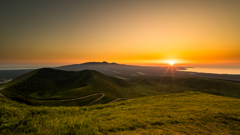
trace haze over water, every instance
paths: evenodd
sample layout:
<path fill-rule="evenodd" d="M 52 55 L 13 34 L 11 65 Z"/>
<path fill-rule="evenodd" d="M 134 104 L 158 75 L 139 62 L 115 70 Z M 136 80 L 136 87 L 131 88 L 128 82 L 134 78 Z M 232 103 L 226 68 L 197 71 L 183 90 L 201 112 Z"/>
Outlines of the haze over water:
<path fill-rule="evenodd" d="M 181 70 L 184 71 L 195 72 L 202 73 L 206 73 L 221 74 L 227 74 L 240 75 L 240 68 L 227 68 L 217 67 L 219 68 L 213 67 L 215 68 L 211 67 L 213 68 L 207 67 L 196 67 L 192 68 L 188 68 L 185 70 Z"/>
<path fill-rule="evenodd" d="M 240 67 L 234 66 L 236 67 L 206 67 L 203 66 L 199 67 L 194 67 L 186 68 L 186 70 L 178 70 L 180 71 L 195 72 L 200 73 L 204 73 L 221 74 L 225 74 L 240 75 Z M 17 70 L 32 69 L 36 69 L 46 67 L 44 66 L 31 66 L 27 67 L 0 67 L 0 70 Z M 57 67 L 56 65 L 55 67 Z M 49 68 L 51 68 L 50 66 Z"/>

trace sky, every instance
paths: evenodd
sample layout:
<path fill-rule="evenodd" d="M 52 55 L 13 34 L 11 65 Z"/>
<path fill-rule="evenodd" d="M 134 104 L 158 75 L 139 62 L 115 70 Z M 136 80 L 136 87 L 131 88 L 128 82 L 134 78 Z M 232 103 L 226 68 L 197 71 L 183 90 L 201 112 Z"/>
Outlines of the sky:
<path fill-rule="evenodd" d="M 159 65 L 172 60 L 180 65 L 191 66 L 197 65 L 224 66 L 232 67 L 236 66 L 240 67 L 240 8 L 240 0 L 134 0 L 67 0 L 50 0 L 46 1 L 38 0 L 4 0 L 0 2 L 0 67 L 27 66 L 53 66 L 82 63 L 92 61 L 104 61 L 128 64 L 149 65 Z"/>

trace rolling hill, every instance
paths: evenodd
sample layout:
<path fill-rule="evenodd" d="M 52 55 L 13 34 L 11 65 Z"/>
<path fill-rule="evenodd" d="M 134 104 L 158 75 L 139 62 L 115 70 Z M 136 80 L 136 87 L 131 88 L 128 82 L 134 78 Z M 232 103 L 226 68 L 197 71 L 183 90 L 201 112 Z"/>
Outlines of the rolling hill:
<path fill-rule="evenodd" d="M 159 95 L 166 94 L 180 93 L 183 92 L 192 91 L 206 93 L 223 96 L 229 97 L 240 98 L 240 83 L 238 82 L 227 81 L 223 80 L 211 79 L 204 78 L 186 77 L 177 77 L 173 78 L 171 77 L 159 78 L 155 77 L 157 78 L 139 78 L 129 79 L 128 81 L 132 83 L 134 87 L 140 90 L 145 91 L 147 90 L 157 92 L 156 94 L 161 94 Z"/>
<path fill-rule="evenodd" d="M 46 68 L 42 68 L 30 72 L 18 77 L 10 82 L 1 86 L 6 88 L 0 91 L 2 94 L 14 100 L 31 105 L 62 106 L 82 106 L 87 105 L 107 103 L 124 99 L 139 98 L 139 97 L 159 95 L 165 95 L 177 93 L 189 92 L 189 91 L 206 93 L 229 97 L 240 98 L 240 82 L 235 82 L 203 78 L 183 77 L 166 77 L 162 78 L 158 77 L 138 77 L 126 79 L 122 79 L 117 77 L 113 77 L 105 75 L 97 71 L 92 70 L 74 71 L 68 71 Z"/>
<path fill-rule="evenodd" d="M 29 99 L 34 102 L 40 102 L 47 100 L 52 104 L 60 100 L 77 98 L 86 96 L 97 93 L 103 93 L 106 95 L 101 99 L 101 103 L 106 103 L 118 98 L 125 98 L 121 91 L 121 88 L 129 87 L 132 85 L 125 80 L 105 75 L 96 71 L 90 70 L 85 70 L 77 72 L 71 71 L 65 71 L 47 68 L 35 70 L 21 76 L 0 87 L 7 87 L 1 92 L 10 97 L 14 95 L 20 96 Z M 89 96 L 91 97 L 87 97 L 89 101 L 97 98 L 93 96 Z"/>

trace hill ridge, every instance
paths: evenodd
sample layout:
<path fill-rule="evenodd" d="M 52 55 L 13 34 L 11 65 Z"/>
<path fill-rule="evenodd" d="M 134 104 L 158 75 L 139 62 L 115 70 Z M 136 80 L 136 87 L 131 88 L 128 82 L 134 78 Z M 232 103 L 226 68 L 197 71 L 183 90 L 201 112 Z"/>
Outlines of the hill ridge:
<path fill-rule="evenodd" d="M 46 68 L 40 68 L 32 72 L 35 74 L 28 75 L 24 74 L 24 79 L 14 79 L 13 81 L 17 81 L 17 83 L 14 83 L 10 85 L 3 90 L 8 93 L 8 96 L 14 95 L 18 95 L 27 98 L 31 100 L 37 100 L 52 99 L 61 100 L 81 97 L 96 93 L 103 93 L 106 95 L 101 102 L 105 103 L 117 98 L 124 98 L 121 88 L 131 86 L 131 84 L 125 80 L 118 78 L 105 75 L 97 71 L 92 70 L 72 71 L 65 71 L 56 69 Z"/>

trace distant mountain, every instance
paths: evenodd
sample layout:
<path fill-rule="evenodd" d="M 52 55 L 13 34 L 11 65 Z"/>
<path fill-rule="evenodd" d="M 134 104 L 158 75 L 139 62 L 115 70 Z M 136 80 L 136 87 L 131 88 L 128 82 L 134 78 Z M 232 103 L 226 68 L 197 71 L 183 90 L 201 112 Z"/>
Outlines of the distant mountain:
<path fill-rule="evenodd" d="M 90 62 L 81 64 L 68 65 L 54 68 L 57 69 L 69 71 L 79 71 L 87 69 L 99 71 L 100 72 L 107 75 L 121 77 L 127 78 L 138 77 L 158 77 L 162 76 L 167 69 L 167 67 L 157 67 L 143 66 L 127 65 L 114 63 L 102 62 Z M 184 76 L 174 68 L 173 69 L 173 70 L 176 76 Z M 169 71 L 169 72 L 165 75 L 169 77 L 172 76 L 172 72 Z M 185 68 L 181 68 L 179 69 L 183 69 Z"/>
<path fill-rule="evenodd" d="M 58 67 L 55 68 L 57 69 L 69 71 L 79 71 L 87 69 L 99 71 L 100 72 L 107 75 L 120 77 L 127 78 L 151 77 L 162 77 L 164 74 L 164 77 L 196 77 L 209 78 L 225 80 L 237 81 L 240 82 L 240 75 L 219 74 L 204 73 L 190 72 L 184 72 L 185 68 L 186 67 L 177 67 L 177 68 L 174 66 L 167 71 L 168 67 L 159 67 L 141 66 L 127 65 L 114 63 L 102 62 L 90 62 L 86 63 L 80 64 L 69 65 Z"/>

